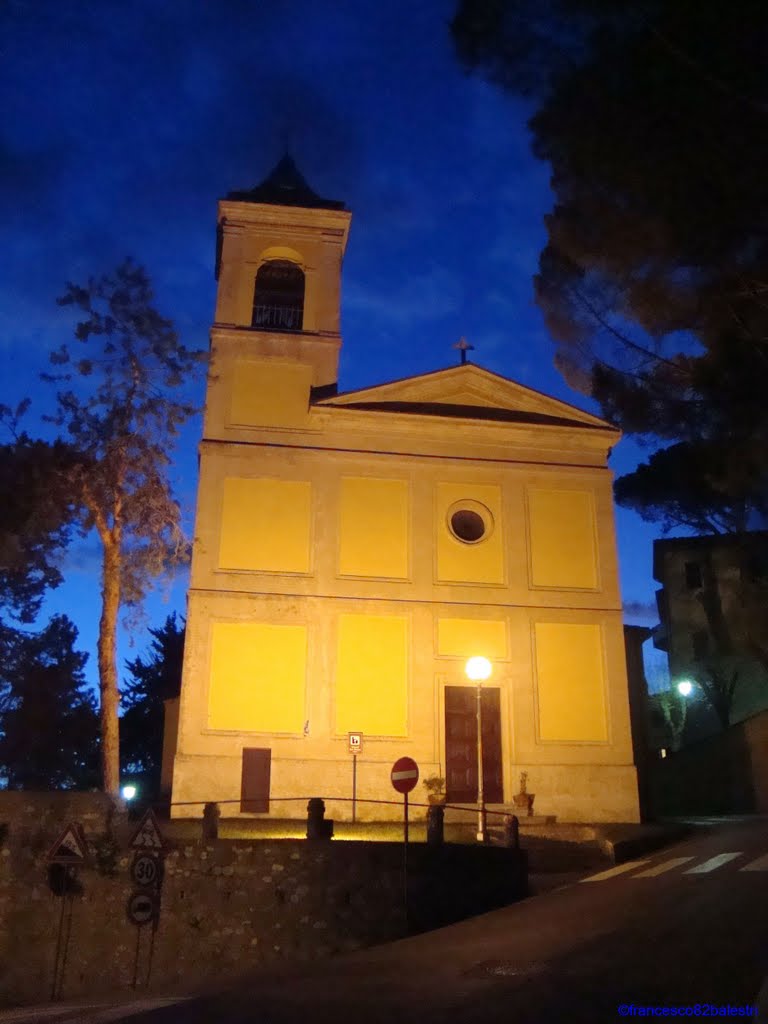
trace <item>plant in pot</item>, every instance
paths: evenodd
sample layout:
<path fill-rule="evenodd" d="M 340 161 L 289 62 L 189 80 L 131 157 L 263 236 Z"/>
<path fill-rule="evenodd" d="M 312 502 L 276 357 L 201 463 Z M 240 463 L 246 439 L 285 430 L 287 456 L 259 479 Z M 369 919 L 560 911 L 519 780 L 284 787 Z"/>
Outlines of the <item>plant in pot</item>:
<path fill-rule="evenodd" d="M 513 799 L 515 807 L 524 809 L 530 817 L 533 813 L 533 806 L 536 795 L 527 793 L 527 786 L 528 772 L 522 772 L 520 776 L 520 792 L 514 795 Z"/>
<path fill-rule="evenodd" d="M 427 793 L 429 804 L 434 805 L 444 804 L 446 799 L 445 788 L 445 778 L 435 775 L 424 778 L 422 783 Z"/>

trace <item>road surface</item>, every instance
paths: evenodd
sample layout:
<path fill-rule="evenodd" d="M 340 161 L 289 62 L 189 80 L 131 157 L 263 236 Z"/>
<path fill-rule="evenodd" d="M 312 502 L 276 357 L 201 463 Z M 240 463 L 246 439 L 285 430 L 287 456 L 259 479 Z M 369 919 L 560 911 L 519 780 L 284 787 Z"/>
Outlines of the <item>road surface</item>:
<path fill-rule="evenodd" d="M 549 1021 L 585 1024 L 653 1017 L 753 1019 L 751 1008 L 768 973 L 768 819 L 722 823 L 654 854 L 585 877 L 546 894 L 439 931 L 327 961 L 275 967 L 236 983 L 220 993 L 159 1005 L 156 996 L 122 1006 L 91 1000 L 89 1005 L 0 1013 L 0 1024 L 41 1022 L 91 1024 L 128 1020 L 143 1024 L 320 1024 L 343 1021 L 396 1024 L 444 1022 L 451 1024 L 536 1024 Z"/>

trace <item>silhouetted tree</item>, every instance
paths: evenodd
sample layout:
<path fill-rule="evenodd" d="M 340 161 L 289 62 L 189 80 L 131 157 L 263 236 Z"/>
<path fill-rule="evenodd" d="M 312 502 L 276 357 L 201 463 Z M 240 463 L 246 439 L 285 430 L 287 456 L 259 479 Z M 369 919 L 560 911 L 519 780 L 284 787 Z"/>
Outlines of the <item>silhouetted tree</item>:
<path fill-rule="evenodd" d="M 532 103 L 531 131 L 534 153 L 551 164 L 555 206 L 547 220 L 548 238 L 535 280 L 536 297 L 557 346 L 556 362 L 571 383 L 598 399 L 606 413 L 627 431 L 657 442 L 679 444 L 673 457 L 679 466 L 691 456 L 678 494 L 667 463 L 652 462 L 621 496 L 652 517 L 674 522 L 694 491 L 696 502 L 712 498 L 711 510 L 739 529 L 751 512 L 766 514 L 768 486 L 768 232 L 768 177 L 763 173 L 768 151 L 768 7 L 759 0 L 739 0 L 728 7 L 682 0 L 460 0 L 451 29 L 462 61 Z M 701 481 L 691 488 L 694 471 Z"/>
<path fill-rule="evenodd" d="M 6 406 L 0 405 L 0 420 L 9 430 L 12 440 L 0 446 L 0 613 L 0 617 L 30 623 L 34 621 L 46 590 L 58 586 L 62 579 L 59 557 L 70 536 L 73 515 L 62 481 L 62 474 L 73 462 L 72 449 L 63 442 L 48 443 L 31 438 L 15 429 L 29 402 L 24 402 L 13 412 Z"/>
<path fill-rule="evenodd" d="M 63 344 L 50 358 L 62 371 L 43 378 L 58 385 L 56 413 L 50 420 L 65 431 L 80 460 L 67 474 L 71 503 L 78 512 L 83 531 L 95 530 L 102 549 L 101 593 L 102 605 L 98 642 L 102 776 L 104 791 L 119 794 L 119 697 L 116 655 L 117 622 L 121 606 L 139 604 L 154 580 L 188 559 L 188 544 L 181 529 L 179 505 L 174 501 L 168 476 L 169 453 L 180 425 L 196 412 L 194 405 L 180 397 L 180 389 L 190 386 L 195 369 L 206 361 L 207 353 L 187 349 L 179 340 L 170 322 L 155 310 L 150 282 L 144 270 L 126 262 L 112 274 L 90 280 L 85 287 L 69 284 L 60 304 L 73 307 L 81 317 L 75 328 L 76 344 L 87 347 L 80 357 Z"/>
<path fill-rule="evenodd" d="M 121 718 L 121 761 L 125 770 L 142 776 L 150 798 L 155 799 L 159 796 L 164 724 L 164 701 L 180 694 L 185 632 L 184 623 L 178 623 L 175 613 L 167 617 L 162 627 L 149 630 L 152 638 L 148 655 L 125 662 L 131 676 L 123 682 L 123 705 L 125 710 Z"/>
<path fill-rule="evenodd" d="M 45 789 L 90 788 L 98 783 L 98 718 L 94 696 L 87 690 L 83 671 L 88 655 L 76 650 L 77 629 L 65 615 L 53 617 L 41 632 L 29 634 L 0 627 L 0 771 L 10 789 Z"/>

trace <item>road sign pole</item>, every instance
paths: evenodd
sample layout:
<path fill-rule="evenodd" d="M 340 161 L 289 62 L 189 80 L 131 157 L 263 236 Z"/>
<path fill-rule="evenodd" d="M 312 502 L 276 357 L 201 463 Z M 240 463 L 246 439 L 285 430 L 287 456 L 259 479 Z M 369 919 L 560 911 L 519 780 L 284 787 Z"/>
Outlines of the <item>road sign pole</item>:
<path fill-rule="evenodd" d="M 408 844 L 409 840 L 408 817 L 408 792 L 404 792 L 404 845 L 403 866 L 404 908 L 406 931 L 408 928 L 409 909 L 408 890 Z"/>
<path fill-rule="evenodd" d="M 356 823 L 356 800 L 357 778 L 357 754 L 353 754 L 352 790 L 352 822 Z"/>

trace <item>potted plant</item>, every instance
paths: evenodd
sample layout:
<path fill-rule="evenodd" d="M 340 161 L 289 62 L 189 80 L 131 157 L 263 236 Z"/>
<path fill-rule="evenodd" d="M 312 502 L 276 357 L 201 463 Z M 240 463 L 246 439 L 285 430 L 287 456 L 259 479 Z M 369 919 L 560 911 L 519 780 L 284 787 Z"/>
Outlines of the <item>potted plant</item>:
<path fill-rule="evenodd" d="M 445 788 L 445 778 L 435 775 L 424 778 L 422 783 L 427 792 L 429 804 L 434 805 L 444 804 L 446 799 Z"/>
<path fill-rule="evenodd" d="M 525 809 L 529 817 L 533 814 L 533 806 L 536 795 L 527 793 L 527 786 L 528 772 L 522 772 L 520 776 L 520 792 L 514 795 L 513 799 L 515 807 Z"/>

